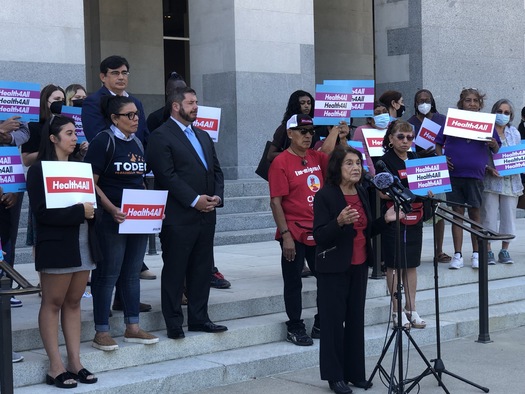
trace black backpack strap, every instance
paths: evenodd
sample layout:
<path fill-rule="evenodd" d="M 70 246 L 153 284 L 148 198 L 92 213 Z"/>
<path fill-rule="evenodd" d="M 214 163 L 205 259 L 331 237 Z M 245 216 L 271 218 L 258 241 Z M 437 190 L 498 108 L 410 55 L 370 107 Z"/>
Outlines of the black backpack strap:
<path fill-rule="evenodd" d="M 105 155 L 105 164 L 104 173 L 106 173 L 110 165 L 115 152 L 115 138 L 113 133 L 110 129 L 106 129 L 102 131 L 102 132 L 107 134 L 109 138 L 106 146 Z"/>

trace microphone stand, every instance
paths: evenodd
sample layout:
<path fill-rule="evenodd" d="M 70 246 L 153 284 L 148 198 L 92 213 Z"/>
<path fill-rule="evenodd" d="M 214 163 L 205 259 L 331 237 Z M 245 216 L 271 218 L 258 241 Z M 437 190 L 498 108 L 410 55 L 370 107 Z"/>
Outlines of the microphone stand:
<path fill-rule="evenodd" d="M 447 370 L 441 357 L 440 322 L 438 272 L 437 249 L 437 243 L 435 234 L 436 228 L 436 215 L 448 221 L 477 236 L 478 242 L 478 249 L 480 265 L 479 268 L 479 328 L 478 342 L 483 343 L 487 343 L 491 342 L 488 330 L 488 275 L 487 246 L 488 240 L 506 240 L 514 238 L 514 235 L 506 234 L 500 234 L 494 231 L 488 229 L 484 229 L 476 222 L 456 212 L 438 204 L 442 202 L 455 206 L 470 207 L 469 205 L 463 204 L 431 198 L 434 213 L 433 220 L 434 250 L 434 271 L 435 293 L 436 325 L 436 338 L 437 358 L 431 360 L 434 364 L 434 368 L 427 367 L 417 378 L 413 379 L 413 384 L 407 389 L 407 393 L 418 384 L 420 380 L 426 376 L 437 372 L 440 378 L 443 373 L 462 381 L 479 389 L 486 393 L 490 392 L 488 388 L 477 384 Z M 470 226 L 463 223 L 463 221 L 469 222 Z"/>
<path fill-rule="evenodd" d="M 440 375 L 438 375 L 411 335 L 409 330 L 403 326 L 401 315 L 403 313 L 402 306 L 402 299 L 401 295 L 403 287 L 401 281 L 401 263 L 402 259 L 401 248 L 401 240 L 400 217 L 401 201 L 399 201 L 399 196 L 393 195 L 392 197 L 396 214 L 395 229 L 395 247 L 397 284 L 396 291 L 393 295 L 396 300 L 398 317 L 397 324 L 393 327 L 393 331 L 383 350 L 379 359 L 367 383 L 365 390 L 369 388 L 377 371 L 388 381 L 389 385 L 388 393 L 408 393 L 417 382 L 415 382 L 406 392 L 404 389 L 405 385 L 414 381 L 414 379 L 404 379 L 403 366 L 403 334 L 405 334 L 414 347 L 421 358 L 426 365 L 425 376 L 432 373 L 440 385 L 447 394 L 450 394 L 441 379 Z M 395 340 L 390 376 L 381 364 L 391 344 Z M 398 367 L 398 379 L 395 378 L 396 360 Z M 421 375 L 418 380 L 422 379 Z"/>

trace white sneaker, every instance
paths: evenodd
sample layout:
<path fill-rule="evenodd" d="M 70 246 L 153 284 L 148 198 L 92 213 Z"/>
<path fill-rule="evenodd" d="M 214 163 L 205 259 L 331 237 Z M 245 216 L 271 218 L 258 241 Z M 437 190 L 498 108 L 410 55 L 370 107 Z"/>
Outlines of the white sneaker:
<path fill-rule="evenodd" d="M 471 258 L 471 264 L 473 269 L 478 269 L 479 267 L 479 257 L 478 253 L 473 253 L 472 257 Z"/>
<path fill-rule="evenodd" d="M 464 266 L 463 259 L 463 258 L 460 253 L 455 253 L 449 265 L 449 269 L 459 269 L 463 267 Z"/>

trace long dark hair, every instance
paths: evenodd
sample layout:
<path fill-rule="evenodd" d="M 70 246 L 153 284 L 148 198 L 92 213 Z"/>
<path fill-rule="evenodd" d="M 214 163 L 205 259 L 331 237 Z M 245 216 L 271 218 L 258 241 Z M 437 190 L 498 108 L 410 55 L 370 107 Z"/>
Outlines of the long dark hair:
<path fill-rule="evenodd" d="M 55 144 L 51 141 L 49 137 L 53 134 L 57 139 L 61 139 L 58 135 L 63 127 L 69 123 L 75 125 L 75 121 L 72 118 L 60 115 L 52 115 L 45 123 L 42 130 L 41 139 L 40 145 L 36 161 L 57 161 L 58 159 L 55 148 Z"/>
<path fill-rule="evenodd" d="M 331 155 L 328 163 L 327 170 L 325 178 L 325 184 L 328 184 L 337 186 L 341 184 L 342 180 L 342 172 L 341 168 L 344 160 L 347 154 L 352 153 L 357 155 L 361 162 L 361 174 L 364 175 L 363 158 L 361 152 L 354 148 L 350 146 L 344 146 L 338 145 L 334 150 Z"/>
<path fill-rule="evenodd" d="M 312 95 L 305 91 L 301 90 L 297 90 L 290 95 L 287 106 L 286 110 L 283 116 L 282 123 L 285 124 L 291 116 L 302 113 L 301 111 L 301 107 L 299 103 L 299 98 L 306 96 L 310 98 L 311 102 L 311 109 L 308 115 L 313 118 L 314 112 L 314 105 L 315 101 Z"/>
<path fill-rule="evenodd" d="M 61 91 L 64 95 L 65 100 L 65 92 L 59 85 L 50 84 L 41 89 L 40 97 L 39 110 L 40 122 L 44 122 L 51 118 L 52 114 L 48 103 L 50 96 L 56 91 Z"/>

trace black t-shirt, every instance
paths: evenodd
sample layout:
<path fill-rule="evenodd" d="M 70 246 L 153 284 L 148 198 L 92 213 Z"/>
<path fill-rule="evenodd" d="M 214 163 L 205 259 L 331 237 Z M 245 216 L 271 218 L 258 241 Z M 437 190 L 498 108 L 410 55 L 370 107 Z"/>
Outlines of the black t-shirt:
<path fill-rule="evenodd" d="M 98 133 L 91 142 L 84 161 L 92 164 L 93 173 L 100 176 L 97 184 L 112 203 L 117 207 L 121 207 L 123 189 L 144 189 L 143 176 L 146 171 L 146 163 L 143 153 L 135 140 L 127 141 L 114 137 L 115 147 L 113 156 L 107 164 L 106 160 L 111 156 L 113 149 L 113 144 L 109 143 L 109 153 L 106 152 L 108 145 L 109 135 L 106 133 Z"/>
<path fill-rule="evenodd" d="M 23 153 L 31 153 L 38 152 L 40 147 L 42 130 L 45 122 L 29 122 L 28 125 L 30 136 L 29 140 L 23 144 L 21 149 Z"/>

